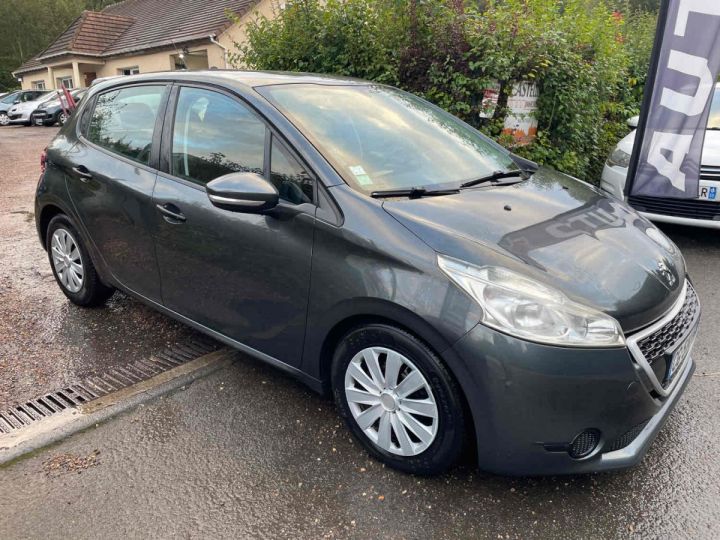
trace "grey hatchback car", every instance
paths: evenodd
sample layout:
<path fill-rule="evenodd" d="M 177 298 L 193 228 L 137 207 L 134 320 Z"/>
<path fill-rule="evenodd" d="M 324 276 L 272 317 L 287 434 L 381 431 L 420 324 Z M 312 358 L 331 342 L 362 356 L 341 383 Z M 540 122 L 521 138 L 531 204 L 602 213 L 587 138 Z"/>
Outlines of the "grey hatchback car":
<path fill-rule="evenodd" d="M 689 353 L 698 329 L 700 307 L 679 249 L 649 221 L 592 186 L 513 155 L 455 117 L 411 94 L 375 83 L 314 75 L 226 71 L 145 74 L 109 80 L 92 87 L 82 104 L 46 150 L 36 197 L 36 225 L 58 285 L 71 301 L 82 306 L 99 305 L 118 289 L 221 341 L 292 374 L 317 391 L 332 395 L 350 430 L 370 454 L 393 467 L 415 474 L 436 474 L 453 466 L 466 448 L 474 451 L 481 469 L 506 474 L 580 473 L 628 467 L 640 460 L 678 400 L 695 367 Z"/>

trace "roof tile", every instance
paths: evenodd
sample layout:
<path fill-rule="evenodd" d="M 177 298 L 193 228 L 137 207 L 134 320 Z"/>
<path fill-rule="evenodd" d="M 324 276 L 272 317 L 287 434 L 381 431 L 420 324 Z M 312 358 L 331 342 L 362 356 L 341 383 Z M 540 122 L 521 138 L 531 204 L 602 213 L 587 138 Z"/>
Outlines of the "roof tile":
<path fill-rule="evenodd" d="M 46 49 L 20 66 L 14 73 L 20 73 L 43 67 L 43 59 L 66 54 L 77 54 L 103 57 L 161 47 L 207 38 L 211 34 L 218 34 L 231 24 L 228 12 L 243 15 L 257 4 L 258 0 L 176 0 L 125 0 L 107 7 L 101 12 L 85 11 Z"/>

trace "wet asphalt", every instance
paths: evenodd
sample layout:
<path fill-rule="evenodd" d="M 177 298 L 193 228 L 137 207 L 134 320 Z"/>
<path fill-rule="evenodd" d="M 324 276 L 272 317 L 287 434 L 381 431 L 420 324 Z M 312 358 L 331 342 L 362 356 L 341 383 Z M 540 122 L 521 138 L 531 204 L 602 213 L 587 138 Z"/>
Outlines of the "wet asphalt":
<path fill-rule="evenodd" d="M 623 472 L 568 477 L 506 478 L 480 473 L 468 462 L 440 478 L 417 478 L 392 471 L 367 457 L 342 426 L 331 403 L 279 372 L 239 353 L 231 366 L 167 395 L 0 469 L 0 539 L 64 536 L 79 538 L 359 538 L 382 537 L 413 538 L 716 538 L 720 532 L 720 344 L 717 329 L 720 325 L 720 233 L 681 227 L 663 227 L 684 253 L 703 307 L 703 321 L 693 355 L 698 369 L 682 400 L 639 467 Z M 89 370 L 97 370 L 190 336 L 191 331 L 118 294 L 107 309 L 88 311 L 70 307 L 53 284 L 45 256 L 36 241 L 31 223 L 32 193 L 38 173 L 38 155 L 52 131 L 39 128 L 0 128 L 0 243 L 11 256 L 0 259 L 0 403 L 29 398 Z"/>

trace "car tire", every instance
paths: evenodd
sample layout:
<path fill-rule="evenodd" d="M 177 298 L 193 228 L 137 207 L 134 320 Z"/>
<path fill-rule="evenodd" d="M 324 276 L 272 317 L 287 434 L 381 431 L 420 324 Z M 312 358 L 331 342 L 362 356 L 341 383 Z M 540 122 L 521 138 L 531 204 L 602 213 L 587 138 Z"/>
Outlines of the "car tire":
<path fill-rule="evenodd" d="M 47 230 L 46 243 L 49 261 L 54 276 L 61 290 L 70 301 L 79 306 L 90 307 L 102 305 L 113 293 L 114 289 L 102 283 L 89 254 L 76 228 L 72 222 L 66 215 L 61 214 L 54 217 L 50 222 Z"/>
<path fill-rule="evenodd" d="M 60 112 L 57 117 L 57 124 L 61 127 L 65 125 L 65 124 L 69 118 L 69 116 L 64 112 Z"/>
<path fill-rule="evenodd" d="M 462 452 L 465 438 L 465 414 L 459 386 L 439 357 L 424 343 L 407 332 L 387 324 L 372 324 L 353 329 L 341 340 L 334 354 L 331 374 L 334 398 L 340 414 L 355 437 L 372 456 L 393 468 L 416 475 L 434 475 L 445 471 L 455 464 Z M 376 364 L 376 369 L 370 367 L 370 363 Z"/>
<path fill-rule="evenodd" d="M 0 126 L 5 126 L 9 125 L 10 120 L 6 112 L 0 112 Z"/>

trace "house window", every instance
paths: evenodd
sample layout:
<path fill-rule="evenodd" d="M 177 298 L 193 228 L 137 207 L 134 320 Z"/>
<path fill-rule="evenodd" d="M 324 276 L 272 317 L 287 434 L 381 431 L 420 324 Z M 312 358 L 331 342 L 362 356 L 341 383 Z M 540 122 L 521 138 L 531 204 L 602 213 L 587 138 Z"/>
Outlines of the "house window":
<path fill-rule="evenodd" d="M 135 75 L 140 73 L 139 67 L 137 66 L 133 66 L 135 67 L 122 68 L 118 70 L 118 74 L 127 76 L 130 75 Z"/>
<path fill-rule="evenodd" d="M 69 76 L 65 77 L 57 78 L 57 88 L 60 89 L 65 88 L 70 89 L 74 88 L 74 85 L 72 76 Z"/>
<path fill-rule="evenodd" d="M 31 82 L 32 86 L 32 89 L 37 90 L 46 90 L 45 81 L 43 80 L 39 80 L 37 81 L 33 81 Z"/>

